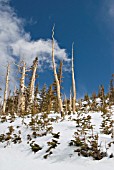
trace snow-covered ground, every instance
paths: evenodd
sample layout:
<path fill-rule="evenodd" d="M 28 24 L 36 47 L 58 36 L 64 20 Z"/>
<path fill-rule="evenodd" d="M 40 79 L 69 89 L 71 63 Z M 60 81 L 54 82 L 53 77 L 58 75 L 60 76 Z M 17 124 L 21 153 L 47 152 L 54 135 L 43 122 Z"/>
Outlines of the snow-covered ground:
<path fill-rule="evenodd" d="M 114 158 L 112 158 L 106 157 L 98 161 L 94 160 L 90 157 L 86 157 L 80 156 L 75 152 L 74 153 L 75 146 L 69 146 L 69 142 L 73 139 L 74 132 L 76 131 L 76 122 L 72 120 L 75 119 L 77 115 L 72 115 L 71 117 L 70 115 L 65 117 L 65 120 L 61 121 L 60 119 L 56 122 L 52 122 L 53 129 L 53 133 L 57 133 L 60 132 L 60 138 L 56 139 L 59 143 L 56 148 L 52 149 L 52 154 L 46 159 L 42 158 L 46 153 L 46 151 L 49 147 L 47 143 L 52 141 L 53 137 L 50 133 L 44 136 L 40 137 L 34 138 L 35 143 L 36 143 L 43 148 L 39 151 L 35 153 L 31 150 L 30 143 L 27 143 L 27 134 L 32 135 L 32 131 L 28 125 L 29 121 L 30 123 L 30 118 L 25 118 L 24 120 L 25 124 L 22 124 L 22 118 L 17 117 L 14 122 L 10 122 L 10 119 L 6 122 L 2 123 L 0 121 L 0 134 L 5 134 L 9 131 L 8 128 L 9 126 L 13 126 L 14 132 L 13 130 L 13 134 L 18 134 L 21 136 L 22 142 L 18 144 L 15 144 L 9 141 L 5 142 L 0 142 L 0 170 L 38 170 L 36 169 L 45 170 L 68 170 L 73 169 L 73 170 L 77 169 L 82 170 L 97 170 L 102 168 L 104 170 L 113 170 L 114 168 Z M 100 132 L 100 128 L 102 120 L 100 112 L 90 112 L 89 114 L 91 115 L 92 119 L 91 123 L 94 125 L 94 133 L 98 133 L 100 138 L 99 142 L 103 141 L 102 142 L 103 149 L 105 149 L 105 145 L 111 141 L 114 141 L 114 140 L 113 138 L 112 140 L 110 135 L 101 134 Z M 109 148 L 108 152 L 109 156 L 112 152 L 114 155 L 114 144 Z M 54 114 L 50 115 L 54 118 L 55 116 Z"/>

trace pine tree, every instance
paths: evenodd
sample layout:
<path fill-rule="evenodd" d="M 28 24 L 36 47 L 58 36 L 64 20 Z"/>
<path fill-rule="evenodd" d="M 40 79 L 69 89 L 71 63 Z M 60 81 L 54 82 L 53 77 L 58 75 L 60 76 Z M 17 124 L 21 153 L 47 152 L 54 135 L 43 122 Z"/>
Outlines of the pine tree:
<path fill-rule="evenodd" d="M 87 94 L 85 94 L 84 99 L 85 101 L 89 101 L 89 95 Z"/>
<path fill-rule="evenodd" d="M 100 87 L 99 85 L 98 97 L 102 99 L 103 100 L 105 95 L 104 94 L 104 86 L 102 84 Z"/>
<path fill-rule="evenodd" d="M 51 84 L 48 90 L 46 95 L 47 105 L 47 113 L 51 113 L 49 112 L 52 111 L 53 95 L 52 86 Z"/>
<path fill-rule="evenodd" d="M 46 94 L 47 96 L 46 84 L 44 84 L 43 89 L 42 87 L 42 91 L 41 89 L 39 96 L 40 94 L 39 104 L 39 108 L 40 112 L 46 112 L 47 108 L 47 103 Z"/>
<path fill-rule="evenodd" d="M 17 113 L 17 109 L 18 109 L 18 96 L 20 95 L 18 93 L 16 93 L 16 89 L 15 89 L 15 92 L 13 92 L 13 94 L 11 93 L 11 89 L 10 92 L 9 92 L 10 94 L 8 95 L 7 102 L 6 102 L 6 113 L 10 113 L 11 115 L 14 115 L 14 113 Z M 11 95 L 12 94 L 12 95 Z"/>
<path fill-rule="evenodd" d="M 7 99 L 6 106 L 6 113 L 14 114 L 14 106 L 13 101 L 13 97 L 14 96 L 10 97 Z"/>
<path fill-rule="evenodd" d="M 112 78 L 110 81 L 109 96 L 109 100 L 112 105 L 114 102 L 114 84 L 113 86 L 114 80 Z"/>
<path fill-rule="evenodd" d="M 96 92 L 93 92 L 92 95 L 92 100 L 94 101 L 97 97 Z"/>

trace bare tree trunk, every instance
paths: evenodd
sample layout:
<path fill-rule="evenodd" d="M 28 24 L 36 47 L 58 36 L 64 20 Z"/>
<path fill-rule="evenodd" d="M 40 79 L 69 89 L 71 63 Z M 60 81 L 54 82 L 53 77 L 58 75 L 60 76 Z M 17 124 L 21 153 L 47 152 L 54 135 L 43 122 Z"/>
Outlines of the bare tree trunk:
<path fill-rule="evenodd" d="M 61 89 L 62 77 L 62 69 L 63 63 L 64 62 L 60 61 L 60 65 L 59 69 L 58 78 L 60 86 Z"/>
<path fill-rule="evenodd" d="M 71 88 L 70 90 L 70 98 L 69 109 L 70 113 L 72 109 L 72 99 Z"/>
<path fill-rule="evenodd" d="M 29 100 L 30 104 L 33 103 L 34 97 L 34 89 L 35 85 L 36 73 L 38 65 L 38 59 L 37 56 L 33 62 L 33 66 L 32 69 L 33 71 L 31 80 L 30 84 L 29 95 Z"/>
<path fill-rule="evenodd" d="M 57 74 L 56 69 L 56 67 L 54 55 L 54 28 L 53 26 L 52 35 L 52 57 L 53 69 L 56 83 L 57 89 L 57 96 L 59 105 L 59 109 L 62 115 L 63 111 L 63 108 L 62 101 L 60 93 L 60 85 Z"/>
<path fill-rule="evenodd" d="M 25 110 L 25 78 L 26 68 L 26 64 L 23 60 L 22 73 L 21 72 L 22 76 L 21 74 L 20 85 L 19 96 L 18 101 L 18 114 L 23 113 Z"/>
<path fill-rule="evenodd" d="M 65 102 L 65 113 L 67 114 L 68 109 L 67 108 L 67 99 L 65 94 L 65 100 L 64 98 Z"/>
<path fill-rule="evenodd" d="M 73 112 L 75 112 L 76 106 L 75 107 L 76 103 L 76 88 L 74 74 L 74 56 L 73 43 L 72 45 L 72 83 L 73 97 Z"/>
<path fill-rule="evenodd" d="M 3 113 L 5 114 L 6 107 L 7 97 L 8 93 L 9 79 L 10 65 L 8 63 L 7 69 L 6 78 L 6 82 L 5 86 L 4 95 L 3 108 Z"/>

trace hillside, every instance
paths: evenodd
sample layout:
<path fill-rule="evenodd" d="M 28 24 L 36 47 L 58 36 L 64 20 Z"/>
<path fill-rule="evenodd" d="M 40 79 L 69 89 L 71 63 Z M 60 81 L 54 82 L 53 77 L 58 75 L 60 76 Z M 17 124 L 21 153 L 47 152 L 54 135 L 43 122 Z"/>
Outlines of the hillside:
<path fill-rule="evenodd" d="M 113 104 L 110 108 L 107 105 L 107 112 L 95 111 L 90 110 L 89 106 L 86 101 L 82 101 L 82 107 L 74 114 L 66 114 L 65 119 L 61 118 L 59 113 L 53 113 L 53 112 L 49 114 L 41 113 L 33 115 L 28 115 L 19 117 L 14 115 L 1 116 L 0 121 L 0 150 L 1 170 L 21 170 L 28 170 L 32 169 L 34 170 L 40 168 L 41 170 L 50 169 L 62 169 L 69 170 L 70 168 L 75 169 L 79 168 L 81 170 L 98 169 L 102 168 L 104 169 L 112 170 L 114 166 L 114 130 L 113 126 L 114 114 L 114 108 Z M 100 104 L 99 98 L 97 99 L 98 107 Z"/>

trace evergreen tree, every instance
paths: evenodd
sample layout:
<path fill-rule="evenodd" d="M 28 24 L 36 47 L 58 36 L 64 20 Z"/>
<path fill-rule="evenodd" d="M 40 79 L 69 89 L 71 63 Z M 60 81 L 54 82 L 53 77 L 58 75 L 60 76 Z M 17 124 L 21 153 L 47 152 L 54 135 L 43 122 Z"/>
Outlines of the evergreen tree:
<path fill-rule="evenodd" d="M 52 111 L 53 97 L 52 85 L 51 84 L 48 90 L 46 95 L 47 105 L 47 113 L 51 113 L 49 112 Z"/>
<path fill-rule="evenodd" d="M 47 101 L 46 96 L 47 94 L 46 85 L 45 83 L 42 89 L 39 94 L 40 95 L 39 102 L 39 108 L 40 112 L 46 112 L 47 108 Z"/>
<path fill-rule="evenodd" d="M 105 96 L 104 93 L 104 86 L 102 84 L 100 87 L 99 85 L 98 97 L 102 99 L 103 100 Z"/>
<path fill-rule="evenodd" d="M 97 97 L 96 93 L 94 91 L 92 94 L 92 100 L 94 101 Z"/>
<path fill-rule="evenodd" d="M 11 97 L 7 99 L 6 104 L 6 113 L 14 114 L 14 108 L 13 97 Z"/>
<path fill-rule="evenodd" d="M 89 101 L 89 97 L 88 94 L 85 94 L 84 99 L 85 101 Z"/>
<path fill-rule="evenodd" d="M 113 82 L 114 84 L 114 79 L 111 79 L 110 82 L 109 97 L 110 104 L 111 102 L 113 105 L 114 101 L 114 87 Z"/>
<path fill-rule="evenodd" d="M 19 93 L 17 89 L 14 94 L 14 91 L 12 96 L 9 95 L 9 96 L 6 102 L 6 113 L 8 113 L 12 114 L 17 113 L 18 107 L 18 99 Z"/>

